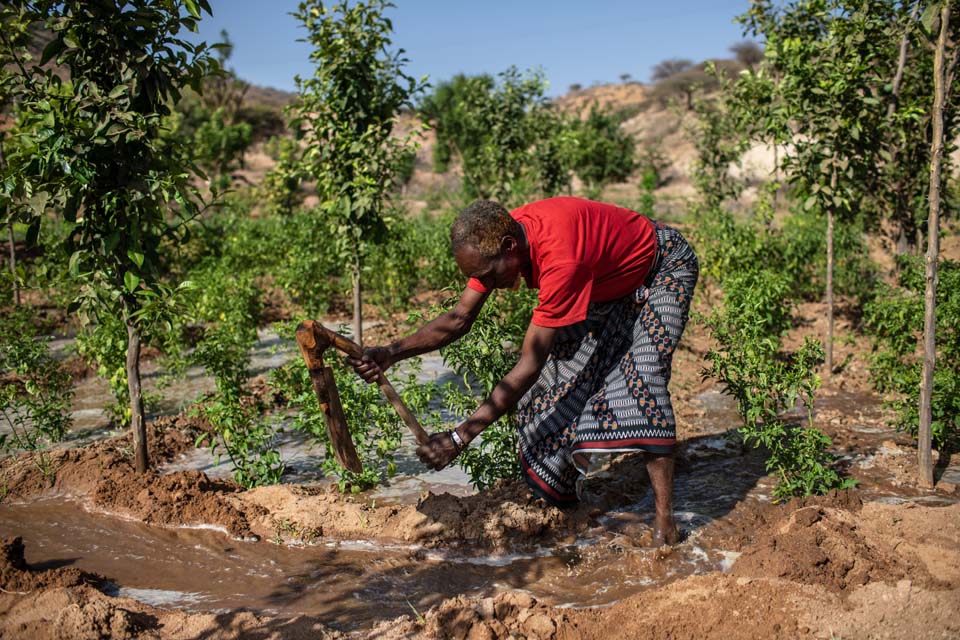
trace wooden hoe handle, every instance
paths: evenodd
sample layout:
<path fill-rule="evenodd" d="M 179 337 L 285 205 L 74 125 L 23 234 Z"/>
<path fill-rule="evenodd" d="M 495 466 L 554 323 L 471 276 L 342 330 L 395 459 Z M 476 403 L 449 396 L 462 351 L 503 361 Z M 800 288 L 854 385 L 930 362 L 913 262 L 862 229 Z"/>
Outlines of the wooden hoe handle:
<path fill-rule="evenodd" d="M 429 437 L 414 415 L 404 403 L 395 389 L 382 372 L 377 379 L 377 384 L 382 392 L 397 412 L 403 421 L 413 434 L 418 443 L 422 445 L 428 443 Z M 362 358 L 363 354 L 361 347 L 348 338 L 328 329 L 316 321 L 307 321 L 300 326 L 310 324 L 318 343 L 326 342 L 342 352 L 353 358 L 358 359 Z"/>
<path fill-rule="evenodd" d="M 317 341 L 317 337 L 309 326 L 300 325 L 296 333 L 296 338 L 307 367 L 311 380 L 328 432 L 335 457 L 347 469 L 355 473 L 362 473 L 363 468 L 350 434 L 339 398 L 338 390 L 334 381 L 332 368 L 324 365 L 323 352 L 329 345 L 322 340 Z"/>

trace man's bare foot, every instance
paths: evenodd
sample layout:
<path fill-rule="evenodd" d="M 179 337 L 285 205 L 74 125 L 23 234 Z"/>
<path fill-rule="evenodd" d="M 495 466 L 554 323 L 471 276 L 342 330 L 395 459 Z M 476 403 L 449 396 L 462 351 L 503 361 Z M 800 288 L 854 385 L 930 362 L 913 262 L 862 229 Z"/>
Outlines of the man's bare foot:
<path fill-rule="evenodd" d="M 679 531 L 672 517 L 662 522 L 658 518 L 653 531 L 653 546 L 657 547 L 665 545 L 671 545 L 676 544 L 679 540 Z"/>

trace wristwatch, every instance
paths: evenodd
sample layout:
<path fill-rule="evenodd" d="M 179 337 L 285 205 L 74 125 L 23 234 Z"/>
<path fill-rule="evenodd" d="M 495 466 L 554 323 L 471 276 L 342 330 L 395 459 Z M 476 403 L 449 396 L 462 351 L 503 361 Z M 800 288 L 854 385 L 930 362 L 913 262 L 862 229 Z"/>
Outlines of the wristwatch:
<path fill-rule="evenodd" d="M 453 429 L 448 432 L 454 444 L 458 451 L 458 455 L 463 449 L 465 449 L 467 445 L 466 444 L 456 430 L 457 429 Z"/>

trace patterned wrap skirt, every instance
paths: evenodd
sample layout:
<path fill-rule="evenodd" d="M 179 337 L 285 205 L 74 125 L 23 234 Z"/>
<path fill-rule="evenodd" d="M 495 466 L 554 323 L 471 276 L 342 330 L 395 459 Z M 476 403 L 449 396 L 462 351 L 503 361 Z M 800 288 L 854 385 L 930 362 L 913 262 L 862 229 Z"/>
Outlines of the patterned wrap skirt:
<path fill-rule="evenodd" d="M 519 450 L 523 475 L 535 493 L 553 505 L 564 507 L 578 504 L 577 480 L 584 473 L 582 453 L 644 451 L 659 454 L 672 454 L 677 434 L 669 390 L 672 356 L 685 327 L 699 271 L 698 259 L 679 231 L 655 222 L 658 247 L 655 261 L 646 283 L 630 295 L 618 300 L 590 304 L 586 320 L 560 329 L 551 352 L 535 383 L 518 404 Z"/>

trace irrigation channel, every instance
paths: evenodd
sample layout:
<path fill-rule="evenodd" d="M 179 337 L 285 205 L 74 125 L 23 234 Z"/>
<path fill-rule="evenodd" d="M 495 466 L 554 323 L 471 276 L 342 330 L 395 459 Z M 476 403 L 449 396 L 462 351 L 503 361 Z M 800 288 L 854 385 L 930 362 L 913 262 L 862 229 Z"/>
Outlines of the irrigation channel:
<path fill-rule="evenodd" d="M 745 450 L 728 436 L 738 420 L 730 399 L 711 389 L 694 399 L 702 410 L 698 436 L 685 442 L 675 490 L 675 509 L 685 540 L 670 550 L 648 547 L 654 507 L 645 481 L 624 489 L 627 504 L 595 514 L 589 527 L 542 545 L 535 540 L 497 553 L 465 546 L 433 547 L 381 539 L 241 540 L 202 522 L 180 527 L 158 526 L 99 510 L 87 501 L 60 494 L 25 501 L 5 500 L 0 506 L 0 537 L 22 536 L 27 559 L 34 568 L 73 566 L 110 578 L 105 593 L 131 597 L 155 606 L 214 612 L 245 610 L 277 616 L 310 614 L 343 631 L 362 628 L 405 614 L 423 611 L 449 597 L 464 594 L 482 596 L 509 589 L 520 589 L 548 604 L 574 607 L 607 606 L 634 593 L 694 574 L 730 569 L 738 554 L 724 546 L 750 504 L 768 503 L 772 486 L 759 452 Z M 840 394 L 818 400 L 816 411 L 842 411 L 855 417 L 848 427 L 851 454 L 844 461 L 862 477 L 878 474 L 867 490 L 873 500 L 945 504 L 957 498 L 896 486 L 875 463 L 876 456 L 901 455 L 895 441 L 907 441 L 876 421 L 876 398 Z M 389 485 L 362 498 L 379 504 L 416 505 L 426 491 L 466 496 L 474 492 L 459 467 L 438 473 L 424 472 L 413 454 L 411 440 L 400 453 L 399 472 Z M 80 446 L 111 435 L 102 407 L 110 397 L 103 383 L 90 378 L 79 384 L 74 416 L 74 429 L 65 446 Z M 286 462 L 292 469 L 285 482 L 306 485 L 326 483 L 318 473 L 320 452 L 296 436 L 286 436 L 281 448 Z M 213 385 L 200 371 L 189 371 L 186 380 L 160 390 L 162 411 L 177 411 Z M 211 477 L 230 475 L 227 465 L 216 466 L 206 450 L 191 450 L 165 465 L 163 471 L 199 470 Z M 260 372 L 277 366 L 295 355 L 272 334 L 263 333 L 251 367 Z M 617 466 L 595 459 L 587 489 L 617 481 Z M 435 354 L 423 359 L 422 379 L 455 378 Z M 960 469 L 950 468 L 945 472 L 960 479 Z M 156 371 L 147 374 L 148 388 L 155 376 Z"/>

